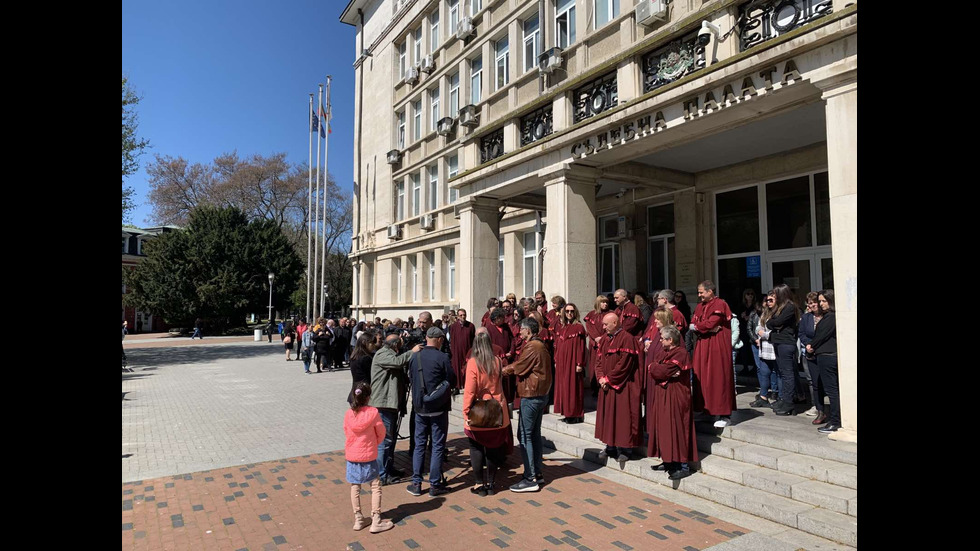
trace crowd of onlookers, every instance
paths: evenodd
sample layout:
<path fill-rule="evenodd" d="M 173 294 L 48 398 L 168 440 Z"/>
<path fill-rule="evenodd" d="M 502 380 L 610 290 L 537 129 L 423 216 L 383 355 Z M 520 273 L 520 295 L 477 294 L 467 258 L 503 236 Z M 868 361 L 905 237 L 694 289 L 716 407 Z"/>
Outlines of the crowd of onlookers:
<path fill-rule="evenodd" d="M 508 488 L 515 492 L 538 491 L 545 478 L 542 458 L 541 419 L 551 406 L 566 424 L 583 422 L 585 391 L 596 397 L 596 437 L 606 445 L 599 453 L 600 460 L 629 461 L 647 434 L 647 455 L 663 459 L 652 469 L 664 471 L 675 480 L 691 475 L 698 460 L 694 426 L 695 413 L 720 429 L 730 424 L 735 405 L 736 360 L 756 367 L 760 390 L 750 405 L 754 408 L 771 408 L 776 415 L 789 415 L 805 408 L 821 432 L 832 433 L 840 427 L 833 289 L 808 293 L 804 310 L 789 287 L 780 284 L 759 300 L 752 289 L 744 291 L 736 313 L 717 294 L 715 284 L 707 280 L 698 285 L 698 298 L 693 311 L 684 292 L 666 289 L 647 295 L 620 290 L 597 298 L 587 311 L 557 295 L 548 300 L 540 290 L 532 297 L 490 297 L 479 323 L 472 323 L 463 309 L 435 317 L 424 311 L 415 319 L 319 319 L 311 326 L 302 319 L 285 322 L 280 332 L 289 362 L 295 352 L 307 372 L 351 368 L 350 410 L 345 421 L 349 480 L 357 530 L 370 526 L 372 532 L 390 529 L 391 523 L 380 518 L 381 487 L 405 480 L 409 494 L 421 496 L 425 456 L 429 451 L 428 494 L 435 497 L 447 491 L 442 469 L 451 403 L 459 393 L 473 476 L 472 493 L 482 496 L 496 493 L 496 475 L 515 445 L 510 422 L 516 412 L 517 437 L 524 466 L 522 478 Z M 404 417 L 408 417 L 412 474 L 394 467 L 395 442 Z M 372 520 L 361 513 L 359 497 L 362 484 L 372 485 Z"/>

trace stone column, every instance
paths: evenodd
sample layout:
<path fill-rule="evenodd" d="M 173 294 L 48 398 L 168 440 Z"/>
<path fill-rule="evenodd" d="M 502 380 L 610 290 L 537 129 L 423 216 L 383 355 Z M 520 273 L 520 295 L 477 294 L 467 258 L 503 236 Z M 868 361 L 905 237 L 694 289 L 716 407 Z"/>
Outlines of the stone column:
<path fill-rule="evenodd" d="M 842 428 L 829 436 L 836 440 L 856 442 L 858 422 L 857 411 L 858 392 L 857 361 L 858 324 L 857 317 L 857 141 L 857 71 L 847 73 L 817 84 L 823 92 L 822 97 L 826 102 L 827 140 L 832 245 L 838 343 L 838 359 Z"/>
<path fill-rule="evenodd" d="M 580 310 L 589 310 L 597 294 L 596 285 L 597 264 L 596 259 L 597 243 L 595 186 L 598 174 L 592 169 L 561 170 L 545 182 L 548 219 L 548 229 L 545 236 L 544 274 L 542 280 L 549 296 L 559 294 L 569 301 L 579 305 Z"/>
<path fill-rule="evenodd" d="M 458 277 L 457 299 L 461 307 L 469 312 L 483 312 L 487 297 L 496 293 L 498 270 L 498 242 L 499 228 L 498 211 L 500 204 L 497 200 L 477 197 L 459 203 L 460 217 L 460 242 L 456 265 Z"/>

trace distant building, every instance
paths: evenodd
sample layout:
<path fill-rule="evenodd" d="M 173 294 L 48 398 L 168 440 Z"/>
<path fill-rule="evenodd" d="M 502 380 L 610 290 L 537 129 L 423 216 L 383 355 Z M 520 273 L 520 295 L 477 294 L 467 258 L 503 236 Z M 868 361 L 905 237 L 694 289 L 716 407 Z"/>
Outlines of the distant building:
<path fill-rule="evenodd" d="M 143 248 L 145 243 L 160 234 L 180 229 L 175 226 L 160 226 L 141 229 L 123 226 L 121 230 L 122 240 L 122 268 L 134 269 L 146 256 Z M 149 312 L 139 311 L 129 306 L 122 306 L 122 319 L 128 321 L 129 332 L 132 334 L 138 331 L 142 333 L 166 331 L 168 328 L 160 317 L 156 316 Z M 128 291 L 125 284 L 122 284 L 122 295 L 126 295 Z"/>

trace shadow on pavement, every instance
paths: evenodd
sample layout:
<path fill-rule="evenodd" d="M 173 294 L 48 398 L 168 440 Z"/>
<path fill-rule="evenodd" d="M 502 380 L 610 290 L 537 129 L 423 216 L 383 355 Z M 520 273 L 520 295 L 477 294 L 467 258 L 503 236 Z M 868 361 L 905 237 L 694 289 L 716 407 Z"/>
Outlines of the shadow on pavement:
<path fill-rule="evenodd" d="M 280 347 L 266 347 L 250 344 L 246 345 L 232 345 L 209 347 L 170 347 L 131 349 L 127 354 L 129 367 L 134 367 L 141 370 L 148 370 L 157 367 L 208 362 L 221 359 L 236 358 L 254 358 L 267 356 L 272 357 L 283 353 Z"/>

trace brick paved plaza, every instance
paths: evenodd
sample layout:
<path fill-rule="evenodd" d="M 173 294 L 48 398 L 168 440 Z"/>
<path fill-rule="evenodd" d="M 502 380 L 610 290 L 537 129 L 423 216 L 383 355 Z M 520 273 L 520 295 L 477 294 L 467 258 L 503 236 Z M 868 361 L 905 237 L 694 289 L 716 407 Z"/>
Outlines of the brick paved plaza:
<path fill-rule="evenodd" d="M 653 486 L 623 474 L 614 482 L 602 469 L 556 452 L 546 455 L 546 483 L 540 492 L 517 494 L 502 489 L 518 480 L 521 469 L 518 449 L 510 457 L 507 470 L 498 474 L 498 494 L 482 498 L 469 492 L 468 442 L 452 416 L 447 464 L 450 493 L 436 498 L 410 496 L 402 483 L 384 487 L 383 511 L 398 524 L 393 530 L 380 534 L 351 530 L 352 514 L 344 467 L 342 422 L 350 383 L 350 371 L 305 375 L 301 361 L 286 362 L 281 344 L 216 338 L 203 341 L 127 339 L 126 350 L 135 372 L 122 374 L 122 549 L 271 549 L 443 549 L 478 548 L 614 550 L 647 549 L 705 549 L 752 532 L 752 522 L 730 523 L 715 516 L 731 517 L 709 502 Z M 409 472 L 406 440 L 400 440 L 396 457 L 398 467 Z M 363 507 L 370 510 L 370 495 L 364 492 Z"/>

